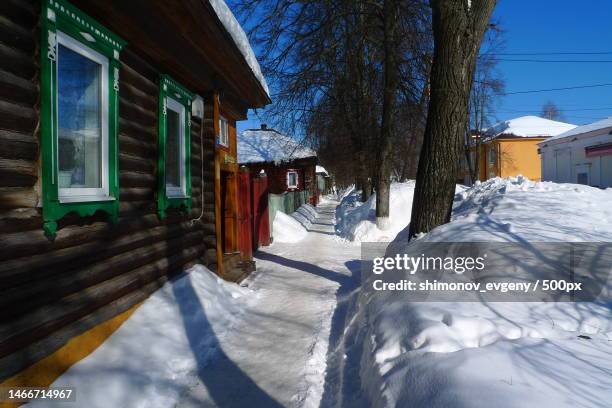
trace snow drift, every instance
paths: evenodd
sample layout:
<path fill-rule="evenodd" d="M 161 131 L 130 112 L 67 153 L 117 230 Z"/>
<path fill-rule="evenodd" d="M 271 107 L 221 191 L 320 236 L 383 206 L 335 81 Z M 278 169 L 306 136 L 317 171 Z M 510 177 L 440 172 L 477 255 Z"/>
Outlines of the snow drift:
<path fill-rule="evenodd" d="M 414 180 L 403 183 L 392 183 L 390 191 L 390 212 L 389 229 L 382 231 L 376 225 L 376 197 L 374 193 L 364 204 L 359 201 L 361 194 L 359 190 L 353 190 L 347 194 L 343 194 L 342 200 L 336 211 L 337 232 L 342 237 L 355 242 L 385 242 L 392 241 L 410 222 L 413 195 L 415 184 Z"/>
<path fill-rule="evenodd" d="M 113 407 L 145 407 L 149 408 L 174 406 L 197 378 L 197 372 L 219 348 L 220 338 L 225 335 L 243 312 L 246 304 L 258 298 L 249 289 L 223 281 L 203 266 L 196 265 L 174 281 L 169 282 L 147 299 L 121 327 L 94 352 L 71 368 L 53 383 L 51 387 L 69 387 L 77 390 L 78 407 L 100 408 Z M 27 406 L 39 407 L 48 406 L 44 401 L 38 401 Z M 58 406 L 73 407 L 74 403 L 53 403 Z"/>
<path fill-rule="evenodd" d="M 351 324 L 346 328 L 344 347 L 346 372 L 359 370 L 359 389 L 364 395 L 365 405 L 380 407 L 490 407 L 494 400 L 497 407 L 605 407 L 612 397 L 612 303 L 489 303 L 483 302 L 409 303 L 404 292 L 374 292 L 366 281 L 362 291 L 356 296 Z M 452 222 L 435 229 L 420 239 L 432 242 L 502 241 L 507 242 L 548 242 L 565 241 L 612 242 L 612 189 L 604 190 L 580 185 L 533 182 L 520 178 L 493 179 L 456 194 Z M 397 195 L 401 188 L 397 185 L 391 193 Z"/>
<path fill-rule="evenodd" d="M 311 204 L 304 204 L 296 211 L 290 215 L 288 215 L 280 211 L 276 212 L 273 223 L 273 232 L 274 242 L 287 243 L 295 243 L 300 241 L 306 237 L 308 232 L 317 216 L 317 211 Z"/>
<path fill-rule="evenodd" d="M 360 202 L 361 191 L 353 189 L 348 192 L 344 192 L 341 197 L 341 202 L 336 211 L 337 233 L 342 237 L 355 243 L 366 242 L 388 242 L 408 236 L 408 226 L 410 222 L 415 181 L 411 180 L 403 183 L 392 183 L 390 190 L 390 206 L 389 227 L 383 231 L 376 226 L 376 196 L 375 192 L 364 204 Z M 456 193 L 462 192 L 466 187 L 457 184 Z"/>
<path fill-rule="evenodd" d="M 306 230 L 296 219 L 291 216 L 277 210 L 273 224 L 273 232 L 274 242 L 285 243 L 293 243 L 298 242 L 305 238 L 307 234 Z"/>

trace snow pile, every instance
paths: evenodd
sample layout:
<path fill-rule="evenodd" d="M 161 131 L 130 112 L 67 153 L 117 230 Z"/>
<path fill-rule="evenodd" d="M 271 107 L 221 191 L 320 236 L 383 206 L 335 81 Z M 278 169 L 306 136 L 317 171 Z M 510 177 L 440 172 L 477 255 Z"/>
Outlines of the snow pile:
<path fill-rule="evenodd" d="M 354 190 L 343 197 L 336 214 L 337 227 L 339 235 L 351 241 L 360 242 L 388 242 L 393 240 L 400 232 L 406 228 L 410 221 L 412 205 L 412 200 L 415 184 L 414 180 L 403 183 L 392 183 L 390 191 L 390 228 L 384 231 L 377 228 L 376 223 L 376 195 L 374 194 L 364 203 L 360 202 L 361 191 Z"/>
<path fill-rule="evenodd" d="M 498 407 L 605 407 L 612 398 L 612 303 L 581 303 L 407 302 L 407 294 L 402 292 L 376 292 L 365 282 L 363 291 L 358 295 L 351 325 L 346 329 L 345 340 L 348 359 L 360 367 L 360 386 L 367 400 L 366 405 L 392 407 L 490 407 L 493 400 Z M 612 242 L 612 189 L 603 190 L 581 185 L 534 182 L 520 178 L 492 179 L 457 194 L 452 222 L 435 229 L 420 240 L 435 242 L 503 241 L 508 242 L 552 242 L 565 241 Z"/>
<path fill-rule="evenodd" d="M 293 243 L 298 242 L 305 238 L 308 232 L 300 222 L 290 215 L 288 215 L 280 211 L 277 211 L 274 218 L 273 225 L 273 236 L 274 242 L 285 243 Z"/>
<path fill-rule="evenodd" d="M 336 211 L 337 232 L 341 237 L 354 242 L 389 242 L 402 237 L 407 237 L 411 215 L 413 195 L 416 181 L 411 180 L 403 183 L 392 183 L 390 190 L 390 211 L 389 228 L 385 230 L 379 229 L 376 224 L 376 196 L 375 192 L 365 203 L 360 203 L 361 192 L 353 187 L 340 193 L 338 198 L 342 201 Z M 463 191 L 466 187 L 458 185 L 456 189 L 457 193 Z"/>
<path fill-rule="evenodd" d="M 309 204 L 303 204 L 299 209 L 292 214 L 288 215 L 280 211 L 276 212 L 273 223 L 273 232 L 274 242 L 292 243 L 298 242 L 305 238 L 318 214 L 316 208 Z"/>
<path fill-rule="evenodd" d="M 313 222 L 317 217 L 317 211 L 315 207 L 309 204 L 303 204 L 299 209 L 290 215 L 297 220 L 302 226 L 308 230 L 311 228 Z"/>
<path fill-rule="evenodd" d="M 273 129 L 252 129 L 244 131 L 238 135 L 238 163 L 254 163 L 273 162 L 277 164 L 284 162 L 302 158 L 317 157 L 316 152 L 309 148 L 301 144 L 294 139 Z"/>
<path fill-rule="evenodd" d="M 203 266 L 196 265 L 174 281 L 168 283 L 146 300 L 122 326 L 94 352 L 71 368 L 53 383 L 51 387 L 68 387 L 76 389 L 78 406 L 94 408 L 119 407 L 164 407 L 175 406 L 182 395 L 197 381 L 198 373 L 214 353 L 219 350 L 220 338 L 230 331 L 248 303 L 256 298 L 249 289 L 223 281 Z M 48 406 L 45 402 L 39 401 L 28 406 Z M 65 403 L 67 408 L 74 403 Z M 53 405 L 64 406 L 58 402 Z"/>
<path fill-rule="evenodd" d="M 244 57 L 252 72 L 263 88 L 268 96 L 270 95 L 269 89 L 266 81 L 261 71 L 260 66 L 243 29 L 227 5 L 224 0 L 209 0 L 219 19 L 232 38 L 237 47 Z"/>
<path fill-rule="evenodd" d="M 575 128 L 575 125 L 534 116 L 524 116 L 513 119 L 499 122 L 484 131 L 487 138 L 493 138 L 505 135 L 510 135 L 518 137 L 546 137 L 555 136 Z"/>
<path fill-rule="evenodd" d="M 321 174 L 325 176 L 329 176 L 328 172 L 327 171 L 323 166 L 317 165 L 316 166 L 315 171 L 317 174 Z"/>

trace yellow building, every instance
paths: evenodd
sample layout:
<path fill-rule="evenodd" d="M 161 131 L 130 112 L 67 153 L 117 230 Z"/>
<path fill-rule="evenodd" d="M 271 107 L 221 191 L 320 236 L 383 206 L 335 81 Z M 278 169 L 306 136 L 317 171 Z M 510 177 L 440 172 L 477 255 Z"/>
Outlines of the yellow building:
<path fill-rule="evenodd" d="M 574 128 L 574 125 L 533 116 L 525 116 L 506 121 L 500 122 L 486 130 L 480 142 L 475 137 L 476 142 L 471 149 L 471 162 L 479 161 L 478 170 L 479 180 L 483 181 L 495 177 L 508 177 L 521 175 L 536 181 L 541 180 L 541 162 L 538 150 L 538 143 Z M 469 175 L 469 170 L 466 165 L 466 175 Z M 478 148 L 480 154 L 476 154 Z"/>

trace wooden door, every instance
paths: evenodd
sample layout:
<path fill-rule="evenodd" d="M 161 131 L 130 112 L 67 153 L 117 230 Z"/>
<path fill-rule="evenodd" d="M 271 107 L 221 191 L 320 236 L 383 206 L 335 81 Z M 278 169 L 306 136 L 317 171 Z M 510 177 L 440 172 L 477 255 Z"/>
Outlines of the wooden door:
<path fill-rule="evenodd" d="M 232 253 L 237 251 L 236 226 L 237 209 L 236 190 L 236 178 L 234 173 L 222 171 L 220 180 L 221 200 L 221 212 L 222 216 L 221 229 L 221 242 L 223 253 Z"/>
<path fill-rule="evenodd" d="M 238 245 L 243 261 L 248 261 L 252 260 L 253 250 L 252 224 L 251 201 L 250 174 L 248 171 L 241 171 L 238 176 L 238 215 L 237 219 L 238 225 Z"/>
<path fill-rule="evenodd" d="M 267 176 L 258 175 L 252 179 L 253 220 L 253 247 L 255 250 L 260 246 L 266 246 L 270 245 L 270 226 L 269 222 L 268 193 L 269 193 L 268 180 Z"/>

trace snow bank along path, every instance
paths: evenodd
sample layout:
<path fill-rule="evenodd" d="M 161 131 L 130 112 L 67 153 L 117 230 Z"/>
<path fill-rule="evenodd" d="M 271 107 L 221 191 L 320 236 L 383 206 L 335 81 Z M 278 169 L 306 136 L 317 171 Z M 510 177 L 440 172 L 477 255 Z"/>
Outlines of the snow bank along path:
<path fill-rule="evenodd" d="M 555 407 L 577 407 L 608 408 L 612 406 L 612 307 L 609 296 L 597 302 L 524 303 L 520 302 L 408 302 L 408 294 L 392 292 L 374 293 L 365 281 L 344 337 L 346 374 L 360 369 L 357 391 L 362 390 L 366 407 L 482 408 Z M 531 242 L 612 242 L 612 189 L 603 190 L 581 185 L 530 181 L 522 177 L 489 180 L 456 194 L 452 222 L 436 228 L 420 239 L 429 242 L 494 241 L 522 243 L 528 249 Z M 609 280 L 602 290 L 612 293 Z M 518 263 L 522 260 L 515 255 L 507 255 Z M 411 244 L 406 244 L 405 250 L 410 252 Z M 354 222 L 365 222 L 358 218 Z"/>
<path fill-rule="evenodd" d="M 143 407 L 318 407 L 324 391 L 328 346 L 337 296 L 358 286 L 349 267 L 358 265 L 359 247 L 348 245 L 334 236 L 334 212 L 337 202 L 325 202 L 317 208 L 318 216 L 307 226 L 308 234 L 300 243 L 276 243 L 260 252 L 257 259 L 258 270 L 241 287 L 221 280 L 199 265 L 181 278 L 166 285 L 145 302 L 123 326 L 92 354 L 71 368 L 52 385 L 77 388 L 77 403 L 66 403 L 65 407 Z"/>
<path fill-rule="evenodd" d="M 200 376 L 200 380 L 180 406 L 265 407 L 318 407 L 324 389 L 328 342 L 337 293 L 356 283 L 351 279 L 350 260 L 359 260 L 359 248 L 347 245 L 336 239 L 334 232 L 334 213 L 337 202 L 325 202 L 318 207 L 318 217 L 313 223 L 306 238 L 295 244 L 275 243 L 272 247 L 264 248 L 257 256 L 257 272 L 247 282 L 249 288 L 258 294 L 258 302 L 243 313 L 241 320 L 222 341 L 224 355 L 211 362 Z"/>

